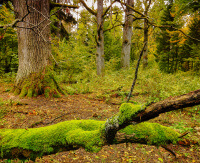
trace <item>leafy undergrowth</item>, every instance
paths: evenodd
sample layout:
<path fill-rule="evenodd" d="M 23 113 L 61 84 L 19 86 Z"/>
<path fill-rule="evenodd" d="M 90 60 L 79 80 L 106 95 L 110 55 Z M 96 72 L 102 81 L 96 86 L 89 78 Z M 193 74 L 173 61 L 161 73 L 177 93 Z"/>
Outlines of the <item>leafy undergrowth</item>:
<path fill-rule="evenodd" d="M 12 85 L 0 81 L 0 105 L 1 109 L 0 114 L 0 128 L 11 128 L 9 129 L 18 128 L 26 129 L 29 128 L 34 128 L 56 124 L 63 121 L 70 120 L 90 119 L 93 120 L 105 120 L 115 114 L 119 111 L 119 107 L 123 100 L 128 89 L 120 90 L 120 85 L 117 87 L 111 87 L 111 89 L 102 89 L 101 93 L 93 91 L 88 91 L 94 93 L 79 94 L 75 94 L 61 97 L 56 99 L 52 98 L 47 99 L 42 96 L 31 98 L 20 98 L 9 92 Z M 196 143 L 200 141 L 199 139 L 200 135 L 200 107 L 196 105 L 196 107 L 175 111 L 163 114 L 149 122 L 155 122 L 172 128 L 181 133 L 189 132 L 185 137 L 193 141 L 185 140 L 176 145 L 171 144 L 167 146 L 176 153 L 177 157 L 176 159 L 173 154 L 161 146 L 157 148 L 156 146 L 141 144 L 126 142 L 126 138 L 123 143 L 104 146 L 98 153 L 87 152 L 82 148 L 75 150 L 59 152 L 58 153 L 45 156 L 36 159 L 36 162 L 116 162 L 200 162 L 200 146 Z M 135 103 L 139 103 L 148 102 L 143 98 L 147 97 L 151 99 L 148 91 L 145 95 L 144 91 L 139 91 L 134 98 Z M 157 89 L 152 92 L 156 93 Z M 106 98 L 102 97 L 107 94 Z M 16 160 L 12 162 L 20 162 Z M 167 95 L 163 95 L 164 98 Z M 32 162 L 31 160 L 26 162 Z"/>

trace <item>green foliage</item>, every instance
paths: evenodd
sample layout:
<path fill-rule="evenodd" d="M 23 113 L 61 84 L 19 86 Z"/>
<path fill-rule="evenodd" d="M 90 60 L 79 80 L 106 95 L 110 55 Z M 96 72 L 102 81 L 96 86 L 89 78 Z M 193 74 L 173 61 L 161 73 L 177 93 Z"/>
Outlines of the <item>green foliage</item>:
<path fill-rule="evenodd" d="M 200 45 L 199 41 L 189 38 L 188 37 L 184 43 L 182 50 L 182 54 L 181 54 L 184 61 L 185 61 L 182 68 L 184 71 L 188 71 L 189 69 L 193 69 L 193 70 L 198 72 L 200 69 Z M 200 18 L 198 14 L 194 14 L 191 21 L 189 25 L 189 33 L 188 35 L 193 38 L 200 40 Z"/>
<path fill-rule="evenodd" d="M 57 61 L 58 59 L 59 61 L 58 65 L 55 65 L 55 71 L 61 74 L 58 80 L 64 83 L 68 83 L 70 84 L 84 81 L 86 78 L 90 78 L 91 75 L 94 75 L 90 72 L 95 68 L 95 58 L 93 54 L 89 52 L 89 47 L 85 46 L 83 46 L 78 42 L 75 39 L 71 38 L 67 43 L 64 39 L 60 44 L 58 49 L 58 47 L 53 47 L 57 50 L 54 50 L 54 55 Z"/>
<path fill-rule="evenodd" d="M 18 63 L 18 58 L 17 53 L 18 55 L 17 48 L 17 37 L 16 30 L 12 28 L 8 28 L 5 32 L 5 30 L 1 28 L 0 31 L 0 74 L 5 73 L 11 72 L 15 72 L 17 71 Z M 1 25 L 5 25 L 10 23 L 15 20 L 13 11 L 7 9 L 5 5 L 2 5 L 0 8 L 0 23 Z"/>
<path fill-rule="evenodd" d="M 122 12 L 118 7 L 114 7 L 112 10 L 113 13 L 116 13 L 111 15 L 113 16 L 111 18 L 111 16 L 106 19 L 104 23 L 104 31 L 105 29 L 104 36 L 104 41 L 105 61 L 108 61 L 112 59 L 119 59 L 121 58 L 121 54 L 122 38 L 122 25 L 118 26 L 117 25 L 122 24 Z M 120 67 L 120 62 L 117 62 L 118 66 L 116 66 L 116 69 L 119 69 Z M 113 28 L 113 26 L 117 26 L 117 27 Z"/>
<path fill-rule="evenodd" d="M 161 29 L 161 31 L 157 36 L 156 40 L 158 44 L 157 45 L 157 50 L 155 55 L 157 60 L 159 64 L 160 69 L 165 72 L 170 73 L 176 72 L 178 68 L 178 64 L 180 61 L 181 56 L 179 55 L 178 50 L 179 49 L 178 42 L 180 41 L 178 35 L 179 37 L 179 33 L 177 32 L 172 28 L 168 27 L 169 28 L 165 28 Z M 162 15 L 160 19 L 161 19 L 161 25 L 165 25 L 173 27 L 178 27 L 177 22 L 175 22 L 175 17 L 173 7 L 173 1 L 170 1 L 166 6 L 161 15 Z"/>

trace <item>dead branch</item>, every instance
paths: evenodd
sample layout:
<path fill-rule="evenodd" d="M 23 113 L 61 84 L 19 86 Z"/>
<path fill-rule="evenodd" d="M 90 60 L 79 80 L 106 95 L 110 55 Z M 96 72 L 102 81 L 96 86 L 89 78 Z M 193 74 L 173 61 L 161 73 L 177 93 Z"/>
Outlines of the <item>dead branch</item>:
<path fill-rule="evenodd" d="M 129 102 L 130 98 L 134 88 L 137 78 L 138 70 L 141 58 L 144 50 L 147 43 L 148 42 L 145 42 L 141 51 L 139 57 L 136 68 L 135 72 L 135 76 L 132 84 L 131 89 L 129 93 L 127 98 L 127 102 Z"/>

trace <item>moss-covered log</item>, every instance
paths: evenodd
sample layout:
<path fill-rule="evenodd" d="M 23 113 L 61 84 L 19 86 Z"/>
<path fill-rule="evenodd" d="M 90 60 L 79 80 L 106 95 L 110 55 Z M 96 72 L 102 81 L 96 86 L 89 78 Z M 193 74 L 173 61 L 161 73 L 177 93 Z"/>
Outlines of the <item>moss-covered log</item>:
<path fill-rule="evenodd" d="M 75 149 L 79 147 L 83 147 L 89 151 L 98 152 L 102 146 L 106 144 L 105 136 L 105 121 L 85 120 L 75 120 L 71 121 L 67 121 L 63 122 L 53 125 L 45 127 L 38 128 L 22 129 L 0 129 L 0 148 L 1 153 L 0 158 L 14 159 L 15 158 L 36 160 L 36 157 L 40 157 L 47 154 L 55 153 L 62 150 L 66 150 Z M 160 145 L 158 144 L 164 144 L 168 142 L 177 142 L 179 134 L 172 129 L 155 123 L 149 123 L 145 122 L 134 126 L 129 126 L 119 132 L 125 133 L 131 141 Z"/>
<path fill-rule="evenodd" d="M 45 95 L 45 97 L 51 97 L 49 96 L 55 97 L 59 97 L 62 95 L 60 94 L 65 94 L 59 86 L 55 79 L 54 78 L 53 71 L 48 67 L 47 67 L 38 73 L 33 73 L 29 76 L 21 80 L 16 84 L 15 85 L 13 89 L 14 93 L 14 94 L 18 95 L 19 93 L 20 97 L 26 97 L 24 96 L 31 97 L 35 97 L 39 95 Z"/>
<path fill-rule="evenodd" d="M 15 158 L 29 158 L 33 160 L 37 157 L 47 154 L 54 153 L 63 149 L 71 149 L 81 147 L 83 147 L 88 150 L 96 152 L 100 150 L 103 145 L 116 141 L 115 136 L 118 131 L 126 134 L 131 141 L 144 143 L 145 142 L 150 144 L 159 145 L 169 142 L 176 142 L 179 138 L 179 134 L 173 130 L 155 123 L 141 122 L 155 117 L 162 113 L 186 107 L 200 104 L 200 90 L 197 90 L 184 95 L 167 99 L 149 106 L 135 105 L 128 103 L 122 104 L 122 105 L 118 114 L 110 118 L 106 121 L 82 120 L 66 121 L 50 126 L 38 128 L 24 129 L 0 129 L 0 152 L 1 150 L 0 158 L 6 158 L 10 159 Z"/>

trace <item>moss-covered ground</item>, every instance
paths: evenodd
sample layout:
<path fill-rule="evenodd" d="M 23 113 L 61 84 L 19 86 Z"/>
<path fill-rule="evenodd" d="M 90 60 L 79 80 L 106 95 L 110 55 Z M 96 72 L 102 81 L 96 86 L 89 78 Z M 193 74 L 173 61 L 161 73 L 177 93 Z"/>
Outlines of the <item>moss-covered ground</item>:
<path fill-rule="evenodd" d="M 158 124 L 152 126 L 141 122 L 140 127 L 135 126 L 134 131 L 139 131 L 133 133 L 131 127 L 124 129 L 124 133 L 126 129 L 127 136 L 122 132 L 117 134 L 117 138 L 122 134 L 124 141 L 120 142 L 116 139 L 116 144 L 103 146 L 99 152 L 88 152 L 93 145 L 84 146 L 85 142 L 80 141 L 82 135 L 87 134 L 88 136 L 89 129 L 86 130 L 80 127 L 77 131 L 79 135 L 76 137 L 71 135 L 76 135 L 75 131 L 70 133 L 68 138 L 69 144 L 73 137 L 72 147 L 74 143 L 80 142 L 79 146 L 85 147 L 68 151 L 64 151 L 68 149 L 55 149 L 61 151 L 54 154 L 50 154 L 52 149 L 50 146 L 54 147 L 55 139 L 50 139 L 52 144 L 49 146 L 44 147 L 48 155 L 44 156 L 40 158 L 36 157 L 36 162 L 198 162 L 200 153 L 199 145 L 195 143 L 199 142 L 200 127 L 200 121 L 199 106 L 193 108 L 189 108 L 160 115 L 160 116 L 150 121 L 151 122 L 160 124 L 169 127 L 163 129 L 169 134 L 168 138 L 174 134 L 170 135 L 170 128 L 174 129 L 180 133 L 189 132 L 187 136 L 185 136 L 186 140 L 178 142 L 178 144 L 168 144 L 169 148 L 173 150 L 177 155 L 177 159 L 168 151 L 160 146 L 155 146 L 150 144 L 157 144 L 153 141 L 158 141 L 162 142 L 163 137 L 163 133 Z M 9 92 L 12 86 L 6 81 L 1 81 L 0 86 L 0 127 L 2 131 L 5 129 L 20 129 L 19 131 L 27 132 L 28 133 L 34 130 L 30 128 L 34 128 L 49 126 L 57 124 L 58 126 L 64 124 L 59 122 L 74 120 L 80 122 L 84 119 L 89 119 L 91 123 L 95 120 L 102 122 L 113 115 L 119 112 L 119 107 L 121 104 L 123 96 L 119 95 L 119 91 L 114 89 L 109 91 L 109 96 L 105 98 L 96 93 L 84 94 L 77 94 L 65 96 L 61 96 L 61 98 L 46 98 L 42 96 L 30 98 L 21 98 Z M 146 96 L 148 98 L 147 94 L 137 94 L 134 99 L 135 103 L 143 103 Z M 146 130 L 145 127 L 150 128 L 156 128 L 161 137 L 158 136 L 157 132 L 150 132 L 153 130 Z M 147 144 L 133 143 L 132 142 L 137 140 L 147 142 Z M 35 141 L 40 137 L 40 134 L 36 134 Z M 157 136 L 155 140 L 151 139 L 152 135 Z M 16 145 L 18 141 L 14 141 L 11 145 Z M 140 134 L 142 129 L 146 136 Z M 24 150 L 24 154 L 28 154 L 30 153 Z M 34 146 L 33 149 L 38 149 L 39 147 Z M 56 132 L 53 134 L 56 139 Z M 61 144 L 65 141 L 60 140 Z M 63 133 L 67 131 L 62 131 L 59 133 Z M 46 136 L 49 138 L 52 136 L 48 135 Z M 92 130 L 92 132 L 96 132 L 96 130 Z M 175 138 L 179 135 L 175 134 Z M 126 140 L 130 138 L 130 142 Z M 95 148 L 102 144 L 98 144 Z M 28 144 L 24 143 L 25 147 Z M 16 160 L 13 162 L 20 162 Z M 29 160 L 28 162 L 33 162 Z"/>

